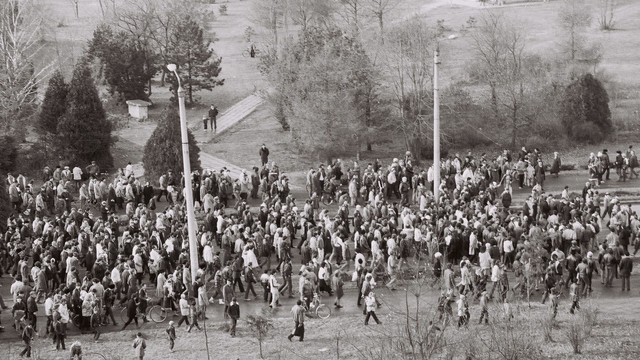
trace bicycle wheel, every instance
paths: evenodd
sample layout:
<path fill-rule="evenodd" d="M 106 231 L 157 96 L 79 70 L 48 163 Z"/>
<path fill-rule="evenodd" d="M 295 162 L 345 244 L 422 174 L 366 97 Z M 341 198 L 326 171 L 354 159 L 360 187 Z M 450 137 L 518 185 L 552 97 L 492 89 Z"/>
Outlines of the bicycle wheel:
<path fill-rule="evenodd" d="M 242 52 L 242 56 L 245 57 L 249 57 L 250 55 L 250 54 L 249 50 L 246 50 L 246 49 Z"/>
<path fill-rule="evenodd" d="M 321 304 L 317 306 L 316 310 L 316 314 L 319 318 L 324 319 L 330 318 L 331 312 L 330 308 L 323 304 Z"/>
<path fill-rule="evenodd" d="M 125 306 L 122 310 L 121 308 L 120 315 L 121 321 L 124 323 L 126 323 L 128 319 L 127 309 Z"/>
<path fill-rule="evenodd" d="M 150 319 L 156 323 L 162 323 L 167 317 L 167 312 L 165 309 L 158 305 L 154 305 L 149 311 L 149 315 Z"/>
<path fill-rule="evenodd" d="M 326 194 L 324 194 L 321 199 L 323 204 L 327 206 L 332 204 L 333 203 L 333 199 L 330 195 Z"/>

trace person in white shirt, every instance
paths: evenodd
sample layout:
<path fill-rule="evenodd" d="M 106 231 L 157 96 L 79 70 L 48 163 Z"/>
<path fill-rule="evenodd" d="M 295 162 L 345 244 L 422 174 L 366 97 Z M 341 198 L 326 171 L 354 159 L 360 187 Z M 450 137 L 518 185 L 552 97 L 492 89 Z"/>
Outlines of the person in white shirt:
<path fill-rule="evenodd" d="M 13 302 L 16 303 L 19 292 L 20 292 L 24 285 L 20 275 L 15 276 L 15 282 L 11 285 L 10 289 L 10 293 L 13 297 Z"/>
<path fill-rule="evenodd" d="M 280 285 L 277 280 L 275 275 L 277 270 L 273 269 L 271 274 L 269 278 L 269 282 L 271 294 L 272 296 L 272 300 L 270 304 L 270 307 L 274 308 L 277 306 L 281 306 L 279 303 L 279 290 L 278 290 Z"/>
<path fill-rule="evenodd" d="M 499 282 L 502 275 L 502 271 L 500 267 L 500 262 L 498 261 L 497 260 L 493 266 L 491 274 L 491 280 L 493 284 L 492 288 L 489 294 L 489 299 L 493 299 L 493 294 L 496 288 L 496 287 L 500 286 Z"/>
<path fill-rule="evenodd" d="M 46 332 L 46 334 L 53 333 L 55 332 L 52 328 L 53 322 L 53 305 L 54 307 L 53 294 L 49 293 L 46 298 L 44 305 L 45 316 L 47 317 Z"/>
<path fill-rule="evenodd" d="M 77 166 L 75 166 L 72 171 L 72 175 L 76 189 L 77 190 L 79 189 L 82 179 L 82 177 L 83 173 L 81 168 Z"/>
<path fill-rule="evenodd" d="M 504 262 L 508 268 L 511 268 L 514 258 L 514 249 L 513 242 L 510 236 L 504 240 L 503 244 L 504 258 Z"/>

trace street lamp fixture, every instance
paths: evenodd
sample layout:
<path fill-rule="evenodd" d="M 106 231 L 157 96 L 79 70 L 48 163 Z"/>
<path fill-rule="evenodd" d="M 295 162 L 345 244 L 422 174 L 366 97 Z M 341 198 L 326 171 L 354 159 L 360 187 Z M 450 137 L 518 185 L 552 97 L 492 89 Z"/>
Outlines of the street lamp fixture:
<path fill-rule="evenodd" d="M 185 197 L 187 212 L 187 221 L 189 241 L 191 277 L 192 284 L 196 284 L 196 276 L 199 264 L 198 260 L 196 230 L 196 223 L 194 211 L 193 190 L 191 178 L 191 173 L 189 149 L 188 134 L 186 118 L 185 99 L 184 91 L 181 85 L 180 78 L 177 72 L 177 66 L 174 64 L 168 64 L 167 69 L 175 74 L 178 84 L 178 88 L 177 92 L 179 105 L 179 112 L 181 131 L 181 135 L 183 162 L 183 168 L 185 184 Z"/>

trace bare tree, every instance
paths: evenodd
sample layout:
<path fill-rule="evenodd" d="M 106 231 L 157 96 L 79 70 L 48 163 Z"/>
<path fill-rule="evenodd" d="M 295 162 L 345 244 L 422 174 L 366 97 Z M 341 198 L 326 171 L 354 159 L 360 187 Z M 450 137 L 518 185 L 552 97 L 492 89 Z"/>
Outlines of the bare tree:
<path fill-rule="evenodd" d="M 39 11 L 40 5 L 31 0 L 6 0 L 0 7 L 0 128 L 5 133 L 10 133 L 15 130 L 21 119 L 30 111 L 34 109 L 37 101 L 36 92 L 38 86 L 50 72 L 52 64 L 43 57 L 43 50 L 44 44 L 41 40 L 41 31 L 43 24 L 43 18 Z"/>
<path fill-rule="evenodd" d="M 343 18 L 348 25 L 352 28 L 353 34 L 358 35 L 360 32 L 361 25 L 366 12 L 365 8 L 366 8 L 365 0 L 339 0 L 342 5 L 342 9 L 339 13 Z"/>
<path fill-rule="evenodd" d="M 530 107 L 531 100 L 547 78 L 546 63 L 539 57 L 531 55 L 525 51 L 526 43 L 526 37 L 521 28 L 496 13 L 488 13 L 481 18 L 478 30 L 473 33 L 474 49 L 477 55 L 476 71 L 481 81 L 489 85 L 490 93 L 490 102 L 496 123 L 501 125 L 505 120 L 510 124 L 511 134 L 511 145 L 514 149 L 521 128 L 531 125 L 534 118 L 533 111 Z"/>
<path fill-rule="evenodd" d="M 564 52 L 568 53 L 570 60 L 575 60 L 578 52 L 585 48 L 585 38 L 583 34 L 586 29 L 591 23 L 592 19 L 590 10 L 584 0 L 564 0 L 564 3 L 558 18 L 560 25 L 566 33 L 567 37 L 564 41 L 563 48 Z"/>
<path fill-rule="evenodd" d="M 279 30 L 283 25 L 285 12 L 283 9 L 283 4 L 281 0 L 266 0 L 262 1 L 257 1 L 253 2 L 253 8 L 252 21 L 257 25 L 265 29 L 271 36 L 271 42 L 274 49 L 278 49 L 279 45 Z"/>
<path fill-rule="evenodd" d="M 313 26 L 326 27 L 332 20 L 335 10 L 335 4 L 330 0 L 289 0 L 288 5 L 288 12 L 294 24 L 300 25 L 303 31 L 306 31 L 309 26 Z"/>
<path fill-rule="evenodd" d="M 406 148 L 419 155 L 416 147 L 420 139 L 425 137 L 423 132 L 429 130 L 423 115 L 430 110 L 429 102 L 432 83 L 433 51 L 436 45 L 436 33 L 428 27 L 422 19 L 416 17 L 398 25 L 390 30 L 390 35 L 385 45 L 386 67 L 400 116 L 399 126 L 404 136 Z"/>
<path fill-rule="evenodd" d="M 601 30 L 610 30 L 614 29 L 614 17 L 617 6 L 616 0 L 598 0 L 598 20 Z"/>
<path fill-rule="evenodd" d="M 397 6 L 401 0 L 368 0 L 368 10 L 373 14 L 376 19 L 378 23 L 380 33 L 380 37 L 379 39 L 381 44 L 384 44 L 384 25 L 385 19 L 389 12 L 393 10 Z"/>

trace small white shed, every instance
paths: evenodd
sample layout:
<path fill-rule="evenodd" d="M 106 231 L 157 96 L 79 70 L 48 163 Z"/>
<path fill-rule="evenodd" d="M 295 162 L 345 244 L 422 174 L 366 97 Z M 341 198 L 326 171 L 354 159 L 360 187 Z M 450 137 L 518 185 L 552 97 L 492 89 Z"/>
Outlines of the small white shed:
<path fill-rule="evenodd" d="M 148 119 L 148 107 L 153 104 L 149 102 L 141 100 L 127 100 L 126 102 L 128 106 L 128 111 L 130 116 L 137 119 Z"/>

